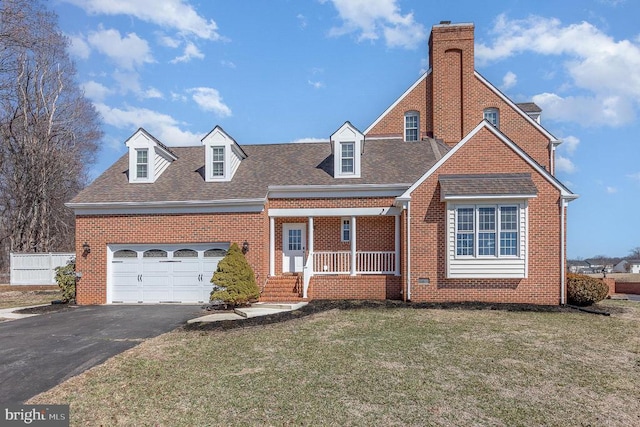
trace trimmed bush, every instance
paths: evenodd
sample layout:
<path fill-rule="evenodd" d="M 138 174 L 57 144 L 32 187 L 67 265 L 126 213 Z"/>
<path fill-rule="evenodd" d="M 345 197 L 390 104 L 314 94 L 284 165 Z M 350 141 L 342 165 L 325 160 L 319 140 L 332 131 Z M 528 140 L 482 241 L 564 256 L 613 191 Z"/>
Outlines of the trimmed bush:
<path fill-rule="evenodd" d="M 67 263 L 67 265 L 54 268 L 56 272 L 55 277 L 56 282 L 62 291 L 62 300 L 67 303 L 75 301 L 76 291 L 75 260 Z"/>
<path fill-rule="evenodd" d="M 606 298 L 609 290 L 608 286 L 600 279 L 584 275 L 571 273 L 567 275 L 567 292 L 568 302 L 575 305 L 584 306 L 590 305 L 600 301 Z"/>
<path fill-rule="evenodd" d="M 241 306 L 256 300 L 259 298 L 260 292 L 256 282 L 254 272 L 237 244 L 233 243 L 226 256 L 220 261 L 214 274 L 211 280 L 214 286 L 210 296 L 210 301 L 221 300 L 226 304 L 230 306 Z"/>

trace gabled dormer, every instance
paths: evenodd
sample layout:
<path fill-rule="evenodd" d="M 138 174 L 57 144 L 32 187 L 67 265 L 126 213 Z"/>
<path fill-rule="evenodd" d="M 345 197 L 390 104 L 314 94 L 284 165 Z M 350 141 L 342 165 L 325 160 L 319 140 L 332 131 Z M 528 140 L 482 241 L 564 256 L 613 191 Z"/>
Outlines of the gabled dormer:
<path fill-rule="evenodd" d="M 172 151 L 149 133 L 140 127 L 125 143 L 129 150 L 129 183 L 154 183 L 164 171 L 177 157 Z"/>
<path fill-rule="evenodd" d="M 217 126 L 202 139 L 202 143 L 205 147 L 205 180 L 208 182 L 226 182 L 231 181 L 241 162 L 247 156 L 238 143 L 223 130 L 220 126 Z"/>
<path fill-rule="evenodd" d="M 330 141 L 334 158 L 334 178 L 360 178 L 361 174 L 361 157 L 364 147 L 364 134 L 347 121 L 335 132 L 330 136 Z"/>

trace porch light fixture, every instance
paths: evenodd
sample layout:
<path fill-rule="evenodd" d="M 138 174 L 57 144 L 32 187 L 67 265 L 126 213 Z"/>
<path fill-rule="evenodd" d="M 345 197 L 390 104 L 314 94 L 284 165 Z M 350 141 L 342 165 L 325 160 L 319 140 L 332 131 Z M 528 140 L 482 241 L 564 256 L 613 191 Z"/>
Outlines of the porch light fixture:
<path fill-rule="evenodd" d="M 91 252 L 90 245 L 85 241 L 82 246 L 83 251 L 83 255 L 85 256 L 89 254 Z"/>
<path fill-rule="evenodd" d="M 242 253 L 245 254 L 249 251 L 249 243 L 245 240 L 242 245 Z"/>

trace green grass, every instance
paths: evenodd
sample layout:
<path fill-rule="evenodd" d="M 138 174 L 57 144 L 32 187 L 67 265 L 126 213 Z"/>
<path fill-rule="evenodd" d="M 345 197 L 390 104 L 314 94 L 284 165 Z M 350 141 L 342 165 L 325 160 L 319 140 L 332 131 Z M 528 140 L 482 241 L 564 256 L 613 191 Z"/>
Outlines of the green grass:
<path fill-rule="evenodd" d="M 146 341 L 139 346 L 31 400 L 31 403 L 70 403 L 72 425 L 150 425 L 173 426 L 218 425 L 436 425 L 546 426 L 587 425 L 625 426 L 640 425 L 640 303 L 609 301 L 602 304 L 615 313 L 610 317 L 572 312 L 511 312 L 486 310 L 384 309 L 335 310 L 279 324 L 224 331 L 177 331 Z"/>

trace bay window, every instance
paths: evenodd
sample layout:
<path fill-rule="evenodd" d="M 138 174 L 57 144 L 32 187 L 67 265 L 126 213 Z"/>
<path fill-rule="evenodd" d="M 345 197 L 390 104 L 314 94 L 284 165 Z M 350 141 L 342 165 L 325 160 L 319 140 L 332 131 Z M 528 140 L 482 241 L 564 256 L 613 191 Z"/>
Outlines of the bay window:
<path fill-rule="evenodd" d="M 457 257 L 472 257 L 476 258 L 491 257 L 519 257 L 518 248 L 519 214 L 519 207 L 515 205 L 474 205 L 472 206 L 460 206 L 455 209 L 455 253 Z"/>

